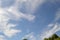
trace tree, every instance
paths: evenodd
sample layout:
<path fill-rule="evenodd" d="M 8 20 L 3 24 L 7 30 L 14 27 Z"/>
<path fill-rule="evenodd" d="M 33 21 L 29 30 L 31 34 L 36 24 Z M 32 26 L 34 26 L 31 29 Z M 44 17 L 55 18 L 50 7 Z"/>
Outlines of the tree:
<path fill-rule="evenodd" d="M 60 37 L 55 34 L 53 34 L 51 38 L 53 40 L 58 38 Z"/>
<path fill-rule="evenodd" d="M 46 38 L 44 38 L 44 40 L 49 40 Z"/>
<path fill-rule="evenodd" d="M 22 40 L 28 40 L 26 38 Z"/>
<path fill-rule="evenodd" d="M 44 40 L 60 40 L 59 36 L 58 36 L 55 34 L 52 35 L 52 36 L 48 38 L 44 38 Z"/>
<path fill-rule="evenodd" d="M 55 39 L 60 37 L 55 34 L 54 35 L 53 33 L 52 38 L 56 38 Z"/>
<path fill-rule="evenodd" d="M 60 40 L 60 36 L 59 38 L 55 39 L 56 40 Z"/>

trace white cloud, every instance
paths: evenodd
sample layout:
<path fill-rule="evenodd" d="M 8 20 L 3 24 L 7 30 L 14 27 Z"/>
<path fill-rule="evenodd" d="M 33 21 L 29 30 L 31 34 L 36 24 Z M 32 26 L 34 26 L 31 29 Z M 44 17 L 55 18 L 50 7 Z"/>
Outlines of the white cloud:
<path fill-rule="evenodd" d="M 10 37 L 14 36 L 14 34 L 15 36 L 17 32 L 18 33 L 22 31 L 22 30 L 13 29 L 11 28 L 16 26 L 16 24 L 9 23 L 9 19 L 10 20 L 20 21 L 18 20 L 22 18 L 29 20 L 27 21 L 31 21 L 35 19 L 35 16 L 31 14 L 25 14 L 19 11 L 18 8 L 19 2 L 18 4 L 19 0 L 15 0 L 17 1 L 14 3 L 15 4 L 11 6 L 6 8 L 2 8 L 0 4 L 0 32 L 2 32 L 5 36 Z M 17 4 L 17 5 L 16 6 L 16 4 Z"/>
<path fill-rule="evenodd" d="M 36 37 L 35 37 L 33 32 L 32 32 L 28 34 L 23 37 L 22 39 L 26 38 L 30 40 L 36 40 Z"/>
<path fill-rule="evenodd" d="M 44 31 L 42 35 L 39 37 L 43 38 L 41 39 L 48 38 L 52 35 L 59 31 L 60 31 L 60 24 L 57 23 L 52 25 L 53 28 L 49 29 L 51 30 Z"/>
<path fill-rule="evenodd" d="M 29 21 L 31 21 L 35 19 L 35 16 L 30 14 L 25 14 L 21 12 L 19 12 L 17 8 L 16 10 L 13 5 L 12 7 L 11 7 L 5 10 L 7 10 L 7 11 L 12 13 L 13 16 L 10 18 L 17 20 L 21 18 L 24 18 L 28 20 Z"/>
<path fill-rule="evenodd" d="M 37 7 L 43 4 L 46 0 L 26 0 L 25 2 L 27 13 L 33 13 L 36 9 Z M 22 3 L 23 3 L 23 2 L 22 1 Z"/>
<path fill-rule="evenodd" d="M 4 36 L 2 35 L 0 35 L 0 40 L 6 40 Z"/>
<path fill-rule="evenodd" d="M 5 36 L 10 37 L 14 36 L 15 34 L 21 32 L 23 30 L 11 29 L 11 28 L 16 26 L 16 24 L 9 23 L 9 20 L 13 20 L 17 21 L 22 18 L 27 19 L 29 21 L 31 21 L 35 19 L 35 16 L 29 13 L 35 12 L 34 11 L 38 5 L 43 3 L 44 2 L 46 1 L 42 0 L 15 0 L 15 3 L 9 7 L 3 8 L 2 5 L 1 1 L 3 0 L 0 0 L 0 32 L 2 32 Z M 26 9 L 28 14 L 25 14 L 18 10 L 19 6 L 20 3 L 20 7 L 24 1 L 25 3 L 26 1 Z M 29 39 L 35 40 L 35 38 L 33 34 L 31 33 L 30 35 L 29 33 L 27 37 L 31 38 Z M 0 40 L 3 40 L 1 37 Z M 7 2 L 7 4 L 8 4 L 8 3 Z"/>
<path fill-rule="evenodd" d="M 5 11 L 5 10 L 0 8 L 0 12 L 1 10 L 0 15 L 0 32 L 2 32 L 4 34 L 9 37 L 9 35 L 13 36 L 15 34 L 19 32 L 21 30 L 17 30 L 11 29 L 12 27 L 17 26 L 11 23 L 8 23 L 10 19 L 7 15 L 9 14 L 9 13 Z M 9 31 L 10 31 L 10 32 L 9 33 Z M 14 31 L 14 32 L 13 33 L 13 31 Z M 8 35 L 6 35 L 6 34 L 7 34 Z"/>
<path fill-rule="evenodd" d="M 54 23 L 50 24 L 47 26 L 51 27 L 55 24 L 52 24 Z"/>
<path fill-rule="evenodd" d="M 17 34 L 18 32 L 22 32 L 20 30 L 12 29 L 10 30 L 5 30 L 4 33 L 6 35 L 9 37 L 13 37 L 12 36 Z"/>
<path fill-rule="evenodd" d="M 40 36 L 42 39 L 50 37 L 50 36 L 59 31 L 60 31 L 60 23 L 56 22 L 59 20 L 60 20 L 60 8 L 58 8 L 57 12 L 56 10 L 56 15 L 54 20 L 55 21 L 48 25 L 49 30 L 48 28 L 45 32 L 44 30 L 43 32 Z M 51 29 L 51 27 L 52 27 L 52 28 Z"/>
<path fill-rule="evenodd" d="M 27 7 L 26 5 L 27 9 L 28 13 L 30 10 L 30 12 L 34 12 L 38 6 L 43 4 L 46 0 L 27 0 L 26 3 Z"/>

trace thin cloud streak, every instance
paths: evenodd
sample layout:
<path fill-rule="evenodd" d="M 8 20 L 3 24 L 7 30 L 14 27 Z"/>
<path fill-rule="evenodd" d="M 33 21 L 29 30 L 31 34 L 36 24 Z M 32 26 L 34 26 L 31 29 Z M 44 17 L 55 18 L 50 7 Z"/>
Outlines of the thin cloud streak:
<path fill-rule="evenodd" d="M 48 38 L 52 35 L 59 31 L 60 31 L 60 23 L 56 22 L 60 19 L 60 7 L 56 13 L 55 19 L 54 22 L 48 25 L 48 28 L 52 27 L 49 31 L 49 28 L 48 30 L 43 32 L 44 33 L 40 36 L 42 39 L 43 40 L 44 38 Z"/>
<path fill-rule="evenodd" d="M 2 35 L 0 35 L 0 40 L 6 40 L 4 36 Z"/>
<path fill-rule="evenodd" d="M 35 37 L 33 32 L 32 32 L 28 34 L 23 37 L 22 38 L 22 39 L 27 38 L 29 40 L 36 40 L 36 37 Z"/>
<path fill-rule="evenodd" d="M 59 31 L 60 31 L 60 24 L 57 23 L 51 26 L 54 28 L 50 28 L 52 29 L 46 31 L 40 36 L 42 39 L 52 37 L 50 36 L 54 34 Z"/>
<path fill-rule="evenodd" d="M 19 4 L 20 4 L 20 8 L 24 9 L 22 8 L 23 6 L 22 7 L 23 2 L 25 6 L 25 10 L 28 12 L 26 13 L 34 13 L 34 12 L 38 6 L 44 4 L 42 3 L 46 2 L 46 0 L 16 0 L 16 3 Z M 20 1 L 20 2 L 19 3 L 19 1 Z"/>
<path fill-rule="evenodd" d="M 25 14 L 21 12 L 18 10 L 19 0 L 15 0 L 17 1 L 13 4 L 15 5 L 9 6 L 11 7 L 2 8 L 0 4 L 0 32 L 4 34 L 6 36 L 10 38 L 10 37 L 14 36 L 18 33 L 22 32 L 22 30 L 12 29 L 12 28 L 16 27 L 16 24 L 9 23 L 10 20 L 20 21 L 18 20 L 22 18 L 29 20 L 27 21 L 31 21 L 35 19 L 35 16 L 30 14 Z M 17 5 L 16 6 L 16 4 L 17 4 Z"/>

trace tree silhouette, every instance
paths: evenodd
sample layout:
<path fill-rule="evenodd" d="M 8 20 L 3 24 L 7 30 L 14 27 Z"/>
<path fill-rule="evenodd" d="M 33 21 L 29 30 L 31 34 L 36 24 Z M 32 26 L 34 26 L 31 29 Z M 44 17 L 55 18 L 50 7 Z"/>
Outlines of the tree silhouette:
<path fill-rule="evenodd" d="M 26 38 L 22 40 L 28 40 Z"/>
<path fill-rule="evenodd" d="M 44 38 L 44 40 L 49 40 L 46 38 Z"/>
<path fill-rule="evenodd" d="M 56 38 L 58 39 L 54 39 L 56 40 L 60 40 L 60 38 Z"/>
<path fill-rule="evenodd" d="M 44 38 L 44 40 L 60 40 L 60 37 L 55 34 L 52 35 L 52 36 L 48 38 Z"/>

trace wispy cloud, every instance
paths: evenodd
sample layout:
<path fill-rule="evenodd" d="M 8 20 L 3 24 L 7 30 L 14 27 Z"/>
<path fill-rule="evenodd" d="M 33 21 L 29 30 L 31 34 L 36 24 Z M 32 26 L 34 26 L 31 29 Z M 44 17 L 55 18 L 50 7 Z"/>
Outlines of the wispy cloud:
<path fill-rule="evenodd" d="M 26 3 L 27 7 L 26 5 L 28 13 L 29 11 L 32 12 L 35 10 L 36 10 L 37 7 L 45 2 L 47 0 L 27 0 Z"/>
<path fill-rule="evenodd" d="M 47 30 L 43 32 L 44 33 L 40 36 L 42 39 L 43 40 L 45 38 L 47 38 L 59 31 L 60 31 L 60 23 L 56 22 L 60 19 L 60 7 L 57 12 L 56 10 L 56 14 L 54 22 L 53 22 L 48 25 L 48 29 L 49 27 L 50 29 Z M 51 28 L 51 27 L 52 27 L 53 28 Z"/>
<path fill-rule="evenodd" d="M 22 31 L 18 30 L 12 29 L 10 30 L 5 30 L 4 33 L 6 35 L 9 37 L 12 37 L 13 35 L 17 35 L 15 34 Z"/>
<path fill-rule="evenodd" d="M 6 40 L 4 36 L 2 35 L 0 35 L 0 40 Z"/>
<path fill-rule="evenodd" d="M 17 33 L 22 32 L 22 30 L 17 30 L 17 29 L 14 29 L 15 26 L 16 26 L 16 24 L 9 23 L 9 20 L 15 20 L 15 21 L 19 21 L 19 19 L 22 19 L 22 18 L 27 19 L 28 21 L 33 21 L 35 19 L 35 15 L 30 14 L 33 13 L 39 5 L 42 5 L 46 0 L 15 0 L 15 2 L 13 3 L 14 4 L 8 7 L 5 7 L 4 8 L 1 6 L 2 4 L 1 2 L 2 0 L 0 0 L 0 32 L 2 32 L 3 34 L 8 37 L 11 37 L 17 34 Z M 27 13 L 23 13 L 17 9 L 19 9 L 19 6 L 21 7 L 22 4 L 25 3 L 25 7 L 27 8 L 25 10 L 27 11 Z M 33 33 L 31 33 L 25 36 L 26 38 L 29 38 L 30 40 L 36 40 L 36 39 Z M 4 38 L 0 37 L 0 40 L 6 40 Z M 6 2 L 7 0 L 5 0 Z M 13 27 L 13 29 L 11 29 Z M 4 1 L 4 0 L 3 1 Z M 8 4 L 8 3 L 7 3 Z"/>
<path fill-rule="evenodd" d="M 20 8 L 22 8 L 23 9 L 23 5 L 27 13 L 33 13 L 36 10 L 37 7 L 45 2 L 46 0 L 16 0 L 16 2 L 18 2 L 17 4 L 19 3 L 20 4 Z M 20 2 L 19 2 L 20 1 Z M 24 4 L 23 4 L 24 3 Z"/>
<path fill-rule="evenodd" d="M 12 35 L 15 34 L 21 31 L 20 30 L 14 30 L 14 29 L 13 30 L 11 29 L 12 27 L 17 26 L 11 23 L 8 23 L 10 19 L 8 16 L 6 16 L 8 13 L 5 10 L 0 8 L 0 10 L 1 12 L 0 12 L 0 31 L 4 34 L 9 37 L 10 33 Z M 6 31 L 8 31 L 6 32 Z M 13 31 L 14 31 L 14 32 Z M 13 33 L 12 33 L 13 32 Z M 7 34 L 7 35 L 6 34 Z"/>
<path fill-rule="evenodd" d="M 17 7 L 16 10 L 13 5 L 12 7 L 11 7 L 7 9 L 5 9 L 13 15 L 14 16 L 10 18 L 13 19 L 13 17 L 16 21 L 17 20 L 21 18 L 28 19 L 26 20 L 31 21 L 36 18 L 34 17 L 36 16 L 29 14 L 25 14 L 19 11 L 18 11 Z"/>
<path fill-rule="evenodd" d="M 55 21 L 58 21 L 60 18 L 60 9 L 59 7 L 56 13 L 56 16 Z"/>
<path fill-rule="evenodd" d="M 30 40 L 36 40 L 36 37 L 35 37 L 33 32 L 32 32 L 28 34 L 23 37 L 22 39 L 26 38 Z"/>
<path fill-rule="evenodd" d="M 51 29 L 46 31 L 40 36 L 42 39 L 52 37 L 50 36 L 54 34 L 59 31 L 60 31 L 60 24 L 57 23 L 50 26 L 54 27 L 52 28 Z"/>
<path fill-rule="evenodd" d="M 0 32 L 2 32 L 5 36 L 9 37 L 9 38 L 17 34 L 18 33 L 22 32 L 22 30 L 13 29 L 14 27 L 16 27 L 16 24 L 9 23 L 10 20 L 15 20 L 15 21 L 19 21 L 19 19 L 24 18 L 24 19 L 27 19 L 28 21 L 31 21 L 35 19 L 35 16 L 31 14 L 24 14 L 24 13 L 22 13 L 21 11 L 18 10 L 18 5 L 19 5 L 19 2 L 24 1 L 24 0 L 15 0 L 16 2 L 14 3 L 14 5 L 11 5 L 10 7 L 6 7 L 6 8 L 1 7 L 1 5 L 0 5 Z M 0 38 L 0 40 L 3 40 L 3 38 Z M 2 0 L 0 0 L 0 3 Z M 25 1 L 26 1 L 26 0 Z"/>
<path fill-rule="evenodd" d="M 57 1 L 59 4 L 60 0 L 47 0 L 50 2 L 54 4 L 56 4 Z"/>

